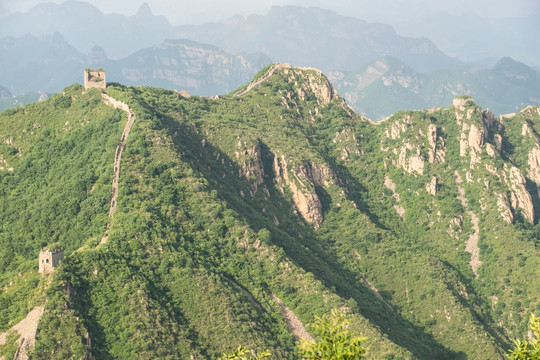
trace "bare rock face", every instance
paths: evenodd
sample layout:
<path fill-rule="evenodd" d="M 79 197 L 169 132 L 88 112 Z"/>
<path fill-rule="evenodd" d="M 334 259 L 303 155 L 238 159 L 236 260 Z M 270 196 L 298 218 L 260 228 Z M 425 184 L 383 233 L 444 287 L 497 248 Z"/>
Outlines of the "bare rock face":
<path fill-rule="evenodd" d="M 335 93 L 332 85 L 328 79 L 323 75 L 320 70 L 313 70 L 317 73 L 312 76 L 308 76 L 309 84 L 310 89 L 312 90 L 318 100 L 319 105 L 326 105 L 330 103 L 334 97 Z"/>
<path fill-rule="evenodd" d="M 524 136 L 532 136 L 532 132 L 527 122 L 525 121 L 522 126 L 522 130 L 521 135 Z"/>
<path fill-rule="evenodd" d="M 391 190 L 393 198 L 398 202 L 400 201 L 400 197 L 398 193 L 396 191 L 396 184 L 389 177 L 385 175 L 384 182 L 385 187 L 386 187 L 390 190 Z M 403 220 L 406 211 L 405 210 L 402 205 L 395 204 L 393 207 L 400 218 Z"/>
<path fill-rule="evenodd" d="M 303 218 L 308 222 L 312 224 L 315 230 L 319 229 L 322 224 L 323 218 L 322 206 L 320 200 L 314 190 L 314 186 L 321 184 L 327 184 L 331 182 L 331 173 L 329 169 L 323 166 L 312 166 L 310 167 L 303 165 L 296 169 L 289 169 L 288 160 L 282 155 L 281 157 L 275 156 L 273 166 L 277 182 L 281 191 L 284 192 L 286 185 L 293 194 L 293 201 Z"/>
<path fill-rule="evenodd" d="M 430 182 L 426 184 L 426 189 L 428 193 L 432 195 L 436 195 L 437 191 L 438 180 L 437 179 L 435 176 L 433 176 Z"/>
<path fill-rule="evenodd" d="M 402 133 L 406 131 L 408 126 L 411 122 L 411 117 L 412 116 L 408 115 L 406 117 L 397 121 L 393 123 L 390 129 L 386 128 L 386 137 L 393 138 L 391 139 L 396 139 L 400 138 Z"/>
<path fill-rule="evenodd" d="M 420 154 L 420 149 L 418 146 L 414 146 L 408 143 L 406 143 L 401 147 L 399 156 L 397 161 L 394 166 L 402 168 L 410 174 L 415 172 L 419 174 L 423 174 L 424 168 L 424 161 Z"/>
<path fill-rule="evenodd" d="M 363 152 L 359 146 L 359 141 L 353 132 L 349 129 L 345 128 L 340 132 L 336 132 L 336 134 L 332 141 L 335 143 L 339 143 L 343 146 L 341 153 L 341 159 L 345 161 L 349 160 L 351 154 L 355 154 L 355 155 L 359 156 L 363 154 Z"/>
<path fill-rule="evenodd" d="M 498 151 L 489 143 L 487 143 L 486 146 L 486 151 L 489 156 L 493 158 L 496 158 L 497 154 L 498 156 Z"/>
<path fill-rule="evenodd" d="M 528 155 L 529 174 L 528 174 L 530 179 L 536 183 L 539 195 L 540 195 L 540 147 L 537 143 L 531 150 Z"/>
<path fill-rule="evenodd" d="M 481 153 L 482 151 L 482 147 L 484 143 L 487 131 L 486 130 L 483 126 L 480 130 L 476 125 L 472 124 L 470 129 L 468 141 L 470 147 L 474 149 L 476 152 Z"/>
<path fill-rule="evenodd" d="M 466 123 L 463 123 L 462 130 L 460 138 L 460 156 L 465 157 L 468 149 L 471 159 L 470 165 L 472 169 L 472 167 L 481 161 L 480 155 L 487 135 L 487 130 L 483 125 L 480 129 L 474 124 L 470 125 Z"/>
<path fill-rule="evenodd" d="M 429 152 L 429 157 L 428 159 L 429 163 L 434 163 L 437 149 L 437 128 L 435 124 L 431 124 L 428 126 L 428 130 L 427 135 L 429 147 L 430 147 Z"/>
<path fill-rule="evenodd" d="M 292 74 L 302 76 L 306 81 L 302 81 L 301 86 L 296 89 L 298 97 L 303 101 L 309 93 L 313 93 L 319 106 L 326 106 L 333 100 L 336 94 L 331 83 L 326 76 L 325 77 L 319 69 L 311 68 L 290 68 L 286 73 L 292 72 Z M 293 75 L 288 81 L 295 81 Z"/>
<path fill-rule="evenodd" d="M 499 134 L 495 134 L 494 137 L 494 141 L 496 148 L 499 153 L 502 151 L 502 136 Z"/>
<path fill-rule="evenodd" d="M 525 186 L 526 182 L 524 177 L 518 168 L 513 165 L 510 169 L 510 186 L 513 192 L 511 199 L 512 208 L 517 211 L 519 207 L 522 211 L 524 216 L 529 222 L 534 223 L 534 210 L 531 196 L 528 192 Z"/>
<path fill-rule="evenodd" d="M 262 159 L 260 144 L 256 144 L 246 148 L 246 143 L 239 142 L 238 145 L 240 151 L 236 153 L 237 158 L 242 158 L 244 163 L 240 166 L 239 175 L 245 177 L 247 181 L 252 183 L 250 191 L 251 196 L 254 196 L 260 186 L 264 181 L 264 167 Z"/>
<path fill-rule="evenodd" d="M 458 215 L 460 216 L 453 217 L 450 221 L 449 225 L 448 234 L 452 237 L 459 239 L 463 229 L 462 230 L 463 224 L 463 220 L 464 220 L 462 215 Z"/>
<path fill-rule="evenodd" d="M 461 110 L 462 112 L 465 108 L 465 104 L 469 101 L 473 99 L 471 98 L 469 98 L 457 97 L 453 99 L 453 106 Z"/>
<path fill-rule="evenodd" d="M 501 216 L 506 223 L 511 224 L 513 223 L 514 219 L 506 194 L 498 194 L 497 198 L 497 204 L 499 212 Z"/>

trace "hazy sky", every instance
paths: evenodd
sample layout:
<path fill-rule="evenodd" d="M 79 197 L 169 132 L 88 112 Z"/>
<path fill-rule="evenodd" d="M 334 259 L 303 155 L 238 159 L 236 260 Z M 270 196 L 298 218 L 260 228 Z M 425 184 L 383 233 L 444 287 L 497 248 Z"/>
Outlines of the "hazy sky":
<path fill-rule="evenodd" d="M 472 12 L 485 17 L 520 17 L 533 13 L 540 13 L 540 0 L 534 0 L 145 0 L 86 0 L 106 13 L 122 13 L 128 15 L 135 14 L 140 5 L 145 2 L 149 4 L 154 14 L 166 16 L 173 25 L 192 23 L 199 23 L 224 19 L 236 14 L 248 15 L 254 13 L 265 14 L 272 5 L 285 5 L 316 6 L 333 10 L 341 14 L 355 16 L 370 22 L 377 21 L 391 23 L 411 19 L 429 12 L 446 11 L 457 15 Z M 41 0 L 0 0 L 0 15 L 6 15 L 15 11 L 24 11 L 39 3 L 48 2 Z M 65 0 L 50 0 L 49 2 L 61 3 Z"/>

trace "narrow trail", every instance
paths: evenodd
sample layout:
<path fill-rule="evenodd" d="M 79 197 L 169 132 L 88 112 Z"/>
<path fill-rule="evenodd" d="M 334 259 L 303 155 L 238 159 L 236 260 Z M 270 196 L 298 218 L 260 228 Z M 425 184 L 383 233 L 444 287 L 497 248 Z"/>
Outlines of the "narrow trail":
<path fill-rule="evenodd" d="M 136 118 L 134 112 L 130 109 L 128 105 L 113 98 L 106 94 L 102 94 L 105 103 L 115 108 L 120 109 L 126 112 L 128 117 L 128 120 L 124 128 L 119 144 L 116 149 L 114 161 L 114 172 L 112 186 L 112 194 L 109 213 L 109 218 L 105 232 L 99 244 L 103 244 L 107 242 L 112 218 L 116 210 L 117 204 L 118 187 L 120 172 L 120 165 L 122 153 L 125 147 L 127 139 Z"/>
<path fill-rule="evenodd" d="M 280 308 L 282 316 L 284 317 L 288 326 L 289 330 L 297 340 L 304 339 L 310 341 L 315 341 L 312 337 L 307 331 L 305 327 L 298 317 L 282 302 L 282 300 L 277 297 L 273 294 L 270 294 L 271 299 L 276 301 Z"/>
<path fill-rule="evenodd" d="M 37 306 L 27 314 L 26 318 L 22 320 L 10 329 L 16 332 L 21 336 L 18 340 L 18 347 L 13 360 L 27 360 L 29 350 L 33 348 L 35 343 L 35 338 L 39 321 L 44 311 L 44 306 Z M 0 345 L 5 344 L 7 339 L 7 332 L 0 333 Z"/>
<path fill-rule="evenodd" d="M 262 76 L 258 79 L 248 84 L 247 88 L 239 91 L 233 95 L 240 97 L 243 96 L 253 89 L 258 87 L 265 81 L 272 76 L 275 71 L 282 68 L 290 68 L 290 64 L 277 63 L 273 65 L 272 65 L 268 71 Z"/>

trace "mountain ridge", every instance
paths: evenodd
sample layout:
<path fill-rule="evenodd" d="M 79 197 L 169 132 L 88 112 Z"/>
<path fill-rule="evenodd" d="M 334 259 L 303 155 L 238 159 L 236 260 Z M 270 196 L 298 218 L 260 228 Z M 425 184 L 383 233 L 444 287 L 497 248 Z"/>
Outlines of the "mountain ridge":
<path fill-rule="evenodd" d="M 530 282 L 538 268 L 538 136 L 540 109 L 536 106 L 527 107 L 515 115 L 499 119 L 475 104 L 470 97 L 460 97 L 447 108 L 425 111 L 401 111 L 378 125 L 352 111 L 319 70 L 280 66 L 268 76 L 260 72 L 258 85 L 236 97 L 233 93 L 216 98 L 184 97 L 174 91 L 145 87 L 107 86 L 106 94 L 129 105 L 137 117 L 123 153 L 116 212 L 111 222 L 108 242 L 98 246 L 107 222 L 113 175 L 113 159 L 127 115 L 104 104 L 100 92 L 74 85 L 44 102 L 0 114 L 0 154 L 10 170 L 0 170 L 0 195 L 5 205 L 1 210 L 0 285 L 9 289 L 0 294 L 0 331 L 26 316 L 26 310 L 45 301 L 34 285 L 44 283 L 35 270 L 35 255 L 42 246 L 58 240 L 66 249 L 66 262 L 55 271 L 37 336 L 35 353 L 60 358 L 89 354 L 107 358 L 184 357 L 209 358 L 234 349 L 239 342 L 254 349 L 269 348 L 276 358 L 296 358 L 294 343 L 278 304 L 269 297 L 273 293 L 306 325 L 335 306 L 349 312 L 353 328 L 369 337 L 370 357 L 502 359 L 513 338 L 525 332 L 527 313 L 539 310 L 538 285 Z M 478 235 L 477 249 L 469 252 L 466 245 L 472 233 Z M 470 264 L 476 250 L 481 264 L 475 268 Z M 34 199 L 30 208 L 25 202 L 29 196 Z"/>

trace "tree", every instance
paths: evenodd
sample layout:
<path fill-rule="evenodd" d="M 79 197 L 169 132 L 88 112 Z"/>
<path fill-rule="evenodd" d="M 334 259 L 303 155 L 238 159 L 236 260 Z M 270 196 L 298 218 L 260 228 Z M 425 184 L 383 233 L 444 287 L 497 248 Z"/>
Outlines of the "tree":
<path fill-rule="evenodd" d="M 321 317 L 317 317 L 315 324 L 311 327 L 319 334 L 321 340 L 318 342 L 301 339 L 300 346 L 301 353 L 304 359 L 309 360 L 323 359 L 330 360 L 356 360 L 365 358 L 366 349 L 361 345 L 367 338 L 355 335 L 350 329 L 350 325 L 344 314 L 336 309 L 333 309 L 330 316 L 325 315 Z"/>
<path fill-rule="evenodd" d="M 514 340 L 515 346 L 507 357 L 512 360 L 540 360 L 540 319 L 533 314 L 531 314 L 530 321 L 530 329 L 533 335 L 530 341 L 519 339 L 521 340 Z"/>

